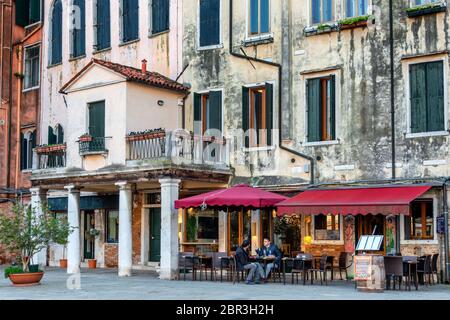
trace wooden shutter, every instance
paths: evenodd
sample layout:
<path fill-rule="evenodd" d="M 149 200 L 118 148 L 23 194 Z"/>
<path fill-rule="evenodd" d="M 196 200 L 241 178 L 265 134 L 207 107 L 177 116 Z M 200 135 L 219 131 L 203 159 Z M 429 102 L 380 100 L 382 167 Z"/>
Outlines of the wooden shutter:
<path fill-rule="evenodd" d="M 97 35 L 97 41 L 96 50 L 104 49 L 110 47 L 110 0 L 97 0 L 97 23 L 96 27 Z"/>
<path fill-rule="evenodd" d="M 89 106 L 89 134 L 93 136 L 94 137 L 104 137 L 105 135 L 105 104 L 103 101 L 101 102 L 94 103 Z"/>
<path fill-rule="evenodd" d="M 416 64 L 410 66 L 410 89 L 411 121 L 411 133 L 417 133 L 426 132 L 426 79 L 425 64 Z"/>
<path fill-rule="evenodd" d="M 51 57 L 51 64 L 56 64 L 62 62 L 62 29 L 61 31 L 62 25 L 62 5 L 61 0 L 56 0 L 53 7 L 52 16 L 52 27 L 51 42 L 52 46 Z"/>
<path fill-rule="evenodd" d="M 272 141 L 273 118 L 273 85 L 269 83 L 266 83 L 265 87 L 266 93 L 266 118 L 267 140 L 267 145 L 270 146 L 273 144 Z"/>
<path fill-rule="evenodd" d="M 242 127 L 244 135 L 246 134 L 246 133 L 249 129 L 249 119 L 250 121 L 249 114 L 249 88 L 245 87 L 243 87 L 242 92 Z M 245 136 L 245 147 L 249 148 L 249 137 Z"/>
<path fill-rule="evenodd" d="M 209 94 L 209 101 L 210 109 L 208 113 L 209 119 L 209 128 L 206 129 L 216 129 L 222 131 L 222 92 L 220 91 L 211 91 Z"/>
<path fill-rule="evenodd" d="M 427 63 L 427 132 L 443 131 L 445 130 L 444 107 L 444 91 L 443 68 L 443 64 L 442 60 L 437 62 Z"/>
<path fill-rule="evenodd" d="M 270 30 L 270 4 L 269 0 L 260 0 L 260 7 L 261 5 L 260 14 L 260 32 L 263 33 L 268 33 Z"/>
<path fill-rule="evenodd" d="M 63 144 L 64 142 L 64 131 L 62 126 L 60 125 L 58 125 L 57 128 L 57 144 Z"/>
<path fill-rule="evenodd" d="M 74 0 L 73 5 L 74 3 L 74 6 L 79 8 L 80 18 L 80 24 L 79 28 L 77 28 L 73 29 L 73 52 L 72 50 L 73 57 L 78 57 L 85 54 L 85 0 Z M 76 19 L 75 15 L 72 19 Z"/>
<path fill-rule="evenodd" d="M 20 165 L 21 169 L 22 170 L 26 169 L 27 156 L 28 146 L 27 140 L 25 138 L 23 133 L 20 133 L 21 149 L 21 158 L 20 156 L 21 161 Z"/>
<path fill-rule="evenodd" d="M 221 0 L 200 0 L 200 46 L 208 46 L 215 45 L 220 43 L 220 6 Z"/>
<path fill-rule="evenodd" d="M 308 129 L 307 138 L 308 142 L 316 142 L 321 141 L 321 83 L 321 79 L 308 79 L 307 82 L 307 107 Z"/>
<path fill-rule="evenodd" d="M 50 126 L 48 126 L 48 144 L 51 145 L 56 144 L 57 142 L 57 137 L 54 133 L 54 131 L 52 127 Z"/>
<path fill-rule="evenodd" d="M 122 16 L 123 22 L 123 42 L 131 41 L 137 39 L 138 39 L 139 27 L 139 13 L 138 0 L 123 0 L 122 12 L 123 18 Z"/>
<path fill-rule="evenodd" d="M 41 1 L 39 0 L 30 0 L 30 2 L 29 7 L 30 5 L 29 12 L 29 22 L 30 24 L 38 22 L 41 20 Z"/>
<path fill-rule="evenodd" d="M 200 0 L 200 26 L 199 24 L 200 30 L 200 46 L 206 46 L 210 43 L 209 39 L 208 21 L 209 7 L 209 0 Z"/>
<path fill-rule="evenodd" d="M 323 7 L 322 10 L 323 18 L 323 22 L 333 21 L 333 0 L 322 0 Z"/>
<path fill-rule="evenodd" d="M 336 76 L 332 74 L 330 82 L 330 135 L 331 135 L 330 139 L 332 140 L 336 140 Z"/>
<path fill-rule="evenodd" d="M 202 120 L 202 111 L 201 98 L 201 94 L 195 93 L 194 94 L 194 130 L 196 135 L 200 135 L 203 133 L 202 130 L 202 125 L 200 124 Z"/>
<path fill-rule="evenodd" d="M 152 0 L 152 33 L 154 34 L 159 33 L 165 31 L 169 29 L 169 0 Z"/>
<path fill-rule="evenodd" d="M 139 7 L 138 0 L 129 0 L 131 1 L 131 5 L 130 12 L 131 13 L 130 17 L 131 35 L 131 39 L 129 40 L 134 40 L 139 38 Z"/>
<path fill-rule="evenodd" d="M 29 23 L 29 0 L 16 0 L 15 11 L 15 21 L 16 25 L 24 27 L 28 25 Z"/>
<path fill-rule="evenodd" d="M 250 0 L 250 33 L 253 34 L 258 34 L 259 32 L 259 0 Z"/>
<path fill-rule="evenodd" d="M 210 23 L 211 41 L 210 45 L 215 45 L 220 44 L 220 8 L 221 0 L 210 0 L 211 2 L 210 10 L 211 18 Z"/>
<path fill-rule="evenodd" d="M 311 0 L 312 2 L 312 20 L 313 24 L 320 23 L 321 21 L 321 1 L 323 0 Z"/>

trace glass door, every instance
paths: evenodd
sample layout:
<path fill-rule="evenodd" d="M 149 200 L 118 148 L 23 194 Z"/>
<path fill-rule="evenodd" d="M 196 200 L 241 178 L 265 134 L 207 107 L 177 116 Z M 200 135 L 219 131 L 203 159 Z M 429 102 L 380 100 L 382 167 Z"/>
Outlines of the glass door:
<path fill-rule="evenodd" d="M 95 229 L 95 215 L 94 211 L 85 211 L 84 220 L 84 259 L 95 259 L 95 236 L 90 233 L 91 229 Z"/>

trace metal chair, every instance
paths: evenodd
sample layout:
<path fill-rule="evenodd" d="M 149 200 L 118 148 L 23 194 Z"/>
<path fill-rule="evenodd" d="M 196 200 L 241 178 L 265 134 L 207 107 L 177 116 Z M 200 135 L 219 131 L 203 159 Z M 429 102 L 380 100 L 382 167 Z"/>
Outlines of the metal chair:
<path fill-rule="evenodd" d="M 354 263 L 352 262 L 348 265 L 347 266 L 348 257 L 348 253 L 346 252 L 341 252 L 339 256 L 338 263 L 338 265 L 337 266 L 333 266 L 333 273 L 335 269 L 336 270 L 339 271 L 340 276 L 341 280 L 343 280 L 342 271 L 345 271 L 346 281 L 350 280 L 348 278 L 348 268 Z"/>
<path fill-rule="evenodd" d="M 417 273 L 421 276 L 425 285 L 429 285 L 431 284 L 430 279 L 430 275 L 432 274 L 431 269 L 431 256 L 429 255 L 425 255 L 427 256 L 423 256 L 418 259 Z"/>
<path fill-rule="evenodd" d="M 329 260 L 327 255 L 322 255 L 322 256 L 320 259 L 319 268 L 312 268 L 308 271 L 310 271 L 311 279 L 311 284 L 313 284 L 314 276 L 315 274 L 317 277 L 317 273 L 319 273 L 321 284 L 322 285 L 323 284 L 323 280 L 325 280 L 325 285 L 327 285 L 327 275 L 326 273 L 328 269 L 329 271 L 328 264 L 328 260 Z"/>
<path fill-rule="evenodd" d="M 223 279 L 223 270 L 231 271 L 230 268 L 229 257 L 228 257 L 226 252 L 217 252 L 213 253 L 212 267 L 212 271 L 214 275 L 214 280 L 218 281 L 217 280 L 217 272 L 219 269 L 220 273 L 220 280 L 222 283 Z"/>
<path fill-rule="evenodd" d="M 189 257 L 193 257 L 193 252 L 180 252 L 179 255 L 179 260 L 178 277 L 179 281 L 181 279 L 180 275 L 181 271 L 182 268 L 184 276 L 183 275 L 184 282 L 186 279 L 186 273 L 187 273 L 189 269 L 193 269 L 192 259 L 187 258 Z"/>
<path fill-rule="evenodd" d="M 434 285 L 434 276 L 436 276 L 436 283 L 439 283 L 438 265 L 438 263 L 439 253 L 435 253 L 437 254 L 433 254 L 431 260 L 431 278 Z"/>
<path fill-rule="evenodd" d="M 399 290 L 401 289 L 401 285 L 404 274 L 403 263 L 403 259 L 402 257 L 394 256 L 385 256 L 384 259 L 385 272 L 387 284 L 387 289 L 390 289 L 390 284 L 392 279 L 393 281 L 393 288 L 395 291 L 396 284 L 396 280 L 398 280 L 399 286 Z"/>

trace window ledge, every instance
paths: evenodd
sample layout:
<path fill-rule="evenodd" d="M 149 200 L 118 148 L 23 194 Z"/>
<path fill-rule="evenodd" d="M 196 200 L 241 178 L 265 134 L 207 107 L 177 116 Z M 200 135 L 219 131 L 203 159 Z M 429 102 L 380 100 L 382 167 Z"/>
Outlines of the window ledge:
<path fill-rule="evenodd" d="M 438 13 L 447 11 L 447 7 L 446 3 L 442 2 L 443 3 L 438 3 L 429 5 L 413 7 L 406 10 L 406 13 L 409 18 L 412 18 L 430 14 Z"/>
<path fill-rule="evenodd" d="M 85 54 L 78 56 L 74 57 L 70 57 L 69 60 L 69 62 L 71 62 L 85 58 L 86 58 L 86 54 Z"/>
<path fill-rule="evenodd" d="M 325 146 L 334 145 L 338 145 L 340 144 L 340 140 L 331 140 L 333 141 L 328 141 L 310 142 L 304 142 L 302 145 L 306 147 L 316 147 Z"/>
<path fill-rule="evenodd" d="M 119 45 L 119 47 L 126 46 L 140 41 L 140 39 L 138 38 L 136 39 L 124 42 L 121 42 Z"/>
<path fill-rule="evenodd" d="M 64 63 L 62 61 L 57 63 L 51 64 L 50 63 L 47 67 L 47 68 L 51 68 L 62 65 Z"/>
<path fill-rule="evenodd" d="M 225 46 L 222 44 L 217 44 L 219 45 L 215 45 L 199 47 L 198 46 L 197 51 L 203 51 L 217 49 L 221 49 Z"/>
<path fill-rule="evenodd" d="M 406 139 L 410 139 L 426 137 L 431 137 L 448 136 L 450 133 L 447 131 L 437 131 L 435 132 L 416 133 L 406 133 L 405 136 Z"/>
<path fill-rule="evenodd" d="M 33 169 L 23 169 L 22 168 L 21 173 L 25 174 L 32 173 Z"/>
<path fill-rule="evenodd" d="M 243 152 L 253 152 L 272 151 L 276 149 L 276 147 L 274 146 L 266 146 L 264 147 L 257 147 L 243 148 Z"/>
<path fill-rule="evenodd" d="M 23 89 L 22 92 L 24 93 L 32 91 L 38 90 L 40 89 L 40 85 L 39 85 L 32 87 Z"/>
<path fill-rule="evenodd" d="M 167 33 L 170 33 L 170 29 L 162 31 L 156 33 L 152 33 L 150 30 L 148 37 L 150 38 L 154 38 Z"/>
<path fill-rule="evenodd" d="M 317 25 L 306 27 L 304 28 L 303 32 L 306 37 L 322 34 L 334 32 L 336 32 L 339 30 L 339 26 L 337 22 L 333 22 L 331 23 L 325 23 Z"/>
<path fill-rule="evenodd" d="M 273 43 L 274 41 L 274 37 L 273 33 L 269 33 L 271 34 L 265 34 L 257 36 L 252 36 L 245 39 L 242 43 L 244 47 L 255 46 L 265 44 Z"/>
<path fill-rule="evenodd" d="M 107 155 L 109 151 L 107 150 L 103 150 L 99 151 L 91 151 L 81 152 L 79 153 L 81 157 L 82 156 L 99 155 L 105 155 L 105 156 Z"/>
<path fill-rule="evenodd" d="M 96 48 L 93 52 L 93 54 L 97 54 L 102 53 L 108 51 L 112 50 L 111 49 L 111 45 L 110 47 L 108 47 L 96 50 Z"/>

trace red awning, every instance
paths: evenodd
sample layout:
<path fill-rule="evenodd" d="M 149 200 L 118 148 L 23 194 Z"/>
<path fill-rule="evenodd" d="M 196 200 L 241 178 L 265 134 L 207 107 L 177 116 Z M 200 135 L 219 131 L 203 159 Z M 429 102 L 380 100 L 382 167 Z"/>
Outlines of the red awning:
<path fill-rule="evenodd" d="M 240 207 L 245 207 L 260 208 L 273 207 L 280 202 L 288 199 L 287 197 L 248 186 L 249 185 L 238 185 L 231 188 L 214 191 L 175 201 L 175 209 L 184 208 L 201 207 L 199 206 L 206 205 L 210 207 L 229 207 L 233 206 Z"/>
<path fill-rule="evenodd" d="M 328 190 L 309 190 L 302 193 L 293 198 L 278 204 L 278 216 L 298 214 L 296 215 L 313 215 L 322 214 L 345 215 L 356 215 L 381 214 L 388 215 L 392 214 L 397 215 L 401 214 L 405 215 L 409 215 L 409 206 L 411 202 L 429 190 L 432 186 L 407 186 L 403 187 L 389 187 L 367 188 L 340 189 Z"/>

